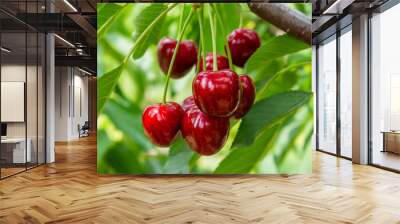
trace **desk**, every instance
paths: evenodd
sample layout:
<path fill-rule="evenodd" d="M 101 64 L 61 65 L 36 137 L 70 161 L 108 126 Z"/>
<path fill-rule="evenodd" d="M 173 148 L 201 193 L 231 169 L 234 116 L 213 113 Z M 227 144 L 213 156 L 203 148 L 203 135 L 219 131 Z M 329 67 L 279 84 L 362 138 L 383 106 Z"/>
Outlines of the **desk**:
<path fill-rule="evenodd" d="M 26 153 L 25 150 L 25 138 L 4 138 L 6 139 L 1 139 L 2 151 L 2 155 L 3 159 L 3 152 L 5 152 L 7 158 L 5 158 L 7 162 L 12 163 L 20 163 L 31 162 L 31 148 L 32 142 L 30 138 L 27 138 L 27 142 Z M 12 148 L 9 147 L 11 146 Z"/>
<path fill-rule="evenodd" d="M 383 133 L 383 151 L 381 152 L 390 152 L 398 154 L 400 154 L 400 132 L 396 131 L 397 132 L 391 131 L 388 131 L 384 132 L 380 132 Z"/>

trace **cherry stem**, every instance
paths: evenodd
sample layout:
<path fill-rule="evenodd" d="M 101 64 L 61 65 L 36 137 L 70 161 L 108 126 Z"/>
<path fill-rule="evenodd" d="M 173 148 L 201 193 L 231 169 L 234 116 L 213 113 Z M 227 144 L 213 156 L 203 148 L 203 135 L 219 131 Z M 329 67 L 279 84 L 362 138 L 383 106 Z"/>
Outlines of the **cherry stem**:
<path fill-rule="evenodd" d="M 226 31 L 224 27 L 223 21 L 218 9 L 218 5 L 217 4 L 213 4 L 213 6 L 215 13 L 220 25 L 222 33 L 224 37 L 228 38 L 227 35 Z M 227 54 L 229 65 L 229 67 L 232 71 L 233 69 L 233 67 L 231 53 L 228 41 L 225 39 L 226 40 L 225 47 Z"/>
<path fill-rule="evenodd" d="M 175 61 L 176 56 L 179 48 L 180 43 L 183 37 L 183 35 L 190 20 L 193 14 L 193 8 L 191 8 L 190 12 L 183 25 L 182 30 L 179 31 L 178 39 L 173 54 L 168 70 L 167 74 L 167 78 L 164 90 L 163 99 L 163 103 L 166 103 L 167 92 L 169 84 L 171 72 L 172 72 L 173 65 Z M 181 16 L 183 16 L 183 9 L 182 12 Z"/>
<path fill-rule="evenodd" d="M 186 5 L 182 4 L 181 11 L 179 19 L 178 28 L 178 34 L 181 32 L 182 28 L 183 19 L 185 6 Z"/>
<path fill-rule="evenodd" d="M 195 74 L 198 74 L 200 69 L 201 56 L 202 46 L 200 42 L 199 46 L 197 58 L 197 62 Z"/>
<path fill-rule="evenodd" d="M 215 21 L 216 21 L 211 12 L 211 3 L 210 6 L 208 9 L 210 25 L 211 29 L 212 39 L 213 57 L 213 71 L 217 71 L 218 70 L 217 65 L 217 57 L 216 40 L 216 25 Z"/>
<path fill-rule="evenodd" d="M 243 18 L 242 11 L 240 11 L 239 16 L 240 14 L 239 21 L 239 28 L 242 28 L 243 24 Z"/>
<path fill-rule="evenodd" d="M 201 49 L 203 57 L 203 71 L 206 71 L 206 60 L 205 49 L 205 45 L 204 40 L 205 42 L 204 35 L 203 24 L 204 14 L 203 7 L 201 7 L 198 12 L 197 14 L 198 18 L 199 25 L 200 31 Z"/>

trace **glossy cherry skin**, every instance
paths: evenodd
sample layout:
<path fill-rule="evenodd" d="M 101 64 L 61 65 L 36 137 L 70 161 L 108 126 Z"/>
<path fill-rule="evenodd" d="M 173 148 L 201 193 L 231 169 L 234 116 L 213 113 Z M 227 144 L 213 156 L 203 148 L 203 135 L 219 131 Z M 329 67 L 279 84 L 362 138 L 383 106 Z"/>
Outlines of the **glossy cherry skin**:
<path fill-rule="evenodd" d="M 154 144 L 162 147 L 166 147 L 170 145 L 175 139 L 179 131 L 183 115 L 183 111 L 180 105 L 174 102 L 170 102 L 165 104 L 156 104 L 146 107 L 142 115 L 142 121 L 145 133 Z"/>
<path fill-rule="evenodd" d="M 229 63 L 228 58 L 224 57 L 226 56 L 217 55 L 217 70 L 229 69 Z M 213 55 L 212 53 L 208 53 L 206 57 L 206 71 L 212 71 L 213 69 Z M 202 58 L 199 65 L 200 66 L 200 70 L 198 71 L 203 71 L 203 58 Z"/>
<path fill-rule="evenodd" d="M 199 109 L 203 112 L 210 116 L 221 117 L 228 117 L 234 113 L 239 103 L 240 95 L 240 83 L 239 78 L 237 74 L 231 70 L 225 69 L 226 70 L 214 71 L 204 71 L 199 73 L 195 78 L 192 85 L 193 94 L 195 102 Z"/>
<path fill-rule="evenodd" d="M 260 39 L 258 35 L 254 30 L 248 29 L 235 29 L 228 37 L 228 42 L 231 53 L 232 60 L 233 64 L 234 64 L 242 68 L 250 56 L 260 47 Z"/>
<path fill-rule="evenodd" d="M 218 152 L 224 145 L 227 139 L 229 131 L 229 119 L 225 118 L 212 117 L 205 114 L 198 109 L 199 108 L 194 107 L 185 112 L 182 121 L 181 129 L 182 135 L 190 148 L 196 152 L 200 154 L 205 156 L 212 155 Z"/>
<path fill-rule="evenodd" d="M 247 75 L 240 75 L 239 80 L 240 78 L 240 83 L 242 91 L 241 94 L 240 102 L 238 107 L 233 115 L 236 119 L 239 119 L 245 116 L 252 106 L 254 102 L 255 98 L 256 91 L 255 86 L 251 78 Z"/>
<path fill-rule="evenodd" d="M 193 96 L 190 96 L 186 98 L 182 103 L 182 108 L 184 112 L 185 110 L 185 112 L 190 109 L 196 106 L 195 103 Z"/>
<path fill-rule="evenodd" d="M 184 76 L 197 62 L 197 48 L 196 44 L 192 41 L 187 40 L 180 43 L 180 44 L 171 73 L 171 78 L 180 78 Z M 166 76 L 168 71 L 168 70 L 177 42 L 176 40 L 169 38 L 165 38 L 159 41 L 157 51 L 158 61 L 162 70 Z"/>

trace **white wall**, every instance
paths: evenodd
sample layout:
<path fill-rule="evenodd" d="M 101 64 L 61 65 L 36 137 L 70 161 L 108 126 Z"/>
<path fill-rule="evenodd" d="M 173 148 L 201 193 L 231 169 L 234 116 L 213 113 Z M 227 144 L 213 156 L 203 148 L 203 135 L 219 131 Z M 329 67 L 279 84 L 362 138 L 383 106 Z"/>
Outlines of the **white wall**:
<path fill-rule="evenodd" d="M 40 66 L 32 65 L 25 66 L 25 64 L 11 63 L 1 65 L 1 70 L 2 82 L 22 82 L 26 84 L 26 108 L 25 106 L 25 102 L 22 102 L 22 108 L 1 107 L 2 112 L 17 113 L 11 110 L 20 110 L 19 113 L 22 113 L 23 118 L 21 122 L 5 122 L 7 125 L 7 138 L 24 138 L 25 134 L 29 140 L 29 146 L 31 149 L 32 160 L 30 161 L 36 162 L 36 158 L 38 158 L 40 163 L 44 163 L 45 143 L 44 138 L 45 132 L 44 127 L 45 123 L 44 116 L 44 94 L 45 90 L 43 89 L 44 85 L 43 79 L 44 75 Z M 24 89 L 18 90 L 20 94 L 24 94 Z M 27 120 L 24 120 L 24 115 L 26 111 Z M 2 98 L 8 98 L 7 95 L 2 95 Z M 6 90 L 2 88 L 2 94 L 6 94 L 3 91 Z"/>
<path fill-rule="evenodd" d="M 33 69 L 37 69 L 32 66 L 25 67 L 25 64 L 22 65 L 18 64 L 5 64 L 1 66 L 1 81 L 4 82 L 15 82 L 13 81 L 22 82 L 26 82 L 25 78 L 26 74 L 26 68 L 29 74 Z M 7 122 L 7 136 L 10 137 L 25 137 L 25 126 L 26 126 L 25 122 Z M 32 93 L 28 92 L 27 95 L 29 97 L 36 97 L 36 91 L 35 89 Z M 30 116 L 33 114 L 28 114 L 28 121 L 30 121 L 34 119 Z M 1 108 L 2 110 L 6 110 L 8 108 Z M 29 102 L 33 100 L 28 100 Z M 31 126 L 30 124 L 29 127 Z"/>
<path fill-rule="evenodd" d="M 70 67 L 56 67 L 56 76 L 55 107 L 55 125 L 56 129 L 55 136 L 55 141 L 70 141 L 79 138 L 78 125 L 83 125 L 88 119 L 88 78 L 81 72 L 78 69 Z"/>
<path fill-rule="evenodd" d="M 70 77 L 67 75 L 69 70 L 67 67 L 56 67 L 55 70 L 55 141 L 64 141 L 68 140 L 68 118 L 69 114 L 68 109 L 69 107 L 68 102 L 69 98 L 68 93 L 69 91 Z"/>

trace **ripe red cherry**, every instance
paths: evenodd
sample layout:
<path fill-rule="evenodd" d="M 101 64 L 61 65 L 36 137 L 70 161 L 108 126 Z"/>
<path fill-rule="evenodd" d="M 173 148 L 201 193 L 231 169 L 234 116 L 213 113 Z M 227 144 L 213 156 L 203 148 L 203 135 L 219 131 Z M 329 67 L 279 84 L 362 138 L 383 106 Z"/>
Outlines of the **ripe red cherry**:
<path fill-rule="evenodd" d="M 242 92 L 240 102 L 238 107 L 233 116 L 238 119 L 243 117 L 243 116 L 247 114 L 254 102 L 255 98 L 255 86 L 251 78 L 247 75 L 242 75 L 239 77 L 242 90 Z"/>
<path fill-rule="evenodd" d="M 225 56 L 217 55 L 217 70 L 229 69 L 229 62 L 227 58 Z M 206 57 L 206 71 L 212 71 L 213 69 L 213 55 L 212 53 L 208 53 Z M 203 71 L 203 57 L 200 62 L 200 70 L 198 71 Z"/>
<path fill-rule="evenodd" d="M 236 29 L 229 35 L 228 40 L 229 46 L 231 53 L 233 65 L 234 64 L 238 66 L 243 67 L 246 62 L 251 55 L 260 47 L 260 39 L 257 33 L 254 31 L 250 29 Z"/>
<path fill-rule="evenodd" d="M 179 104 L 172 102 L 162 104 L 161 103 L 153 105 L 146 107 L 142 115 L 142 121 L 145 133 L 153 143 L 159 146 L 165 147 L 170 145 L 175 139 L 180 128 L 181 123 L 183 114 L 183 111 Z"/>
<path fill-rule="evenodd" d="M 171 73 L 171 78 L 180 78 L 184 76 L 197 62 L 197 48 L 196 44 L 192 41 L 187 40 L 180 43 L 178 51 L 175 60 Z M 168 70 L 177 42 L 176 40 L 169 38 L 165 38 L 159 41 L 157 52 L 158 60 L 161 68 L 166 75 Z"/>
<path fill-rule="evenodd" d="M 228 135 L 229 129 L 229 120 L 225 118 L 212 117 L 205 114 L 195 107 L 185 112 L 182 121 L 181 129 L 182 135 L 190 148 L 198 153 L 202 155 L 212 155 L 218 152 L 222 148 L 226 141 Z"/>
<path fill-rule="evenodd" d="M 240 83 L 239 78 L 237 74 L 231 70 L 225 69 L 226 70 L 214 71 L 204 71 L 199 73 L 194 80 L 192 86 L 193 94 L 196 105 L 198 106 L 200 110 L 210 116 L 223 117 L 228 117 L 234 113 L 239 103 L 240 95 Z"/>
<path fill-rule="evenodd" d="M 196 107 L 193 96 L 190 96 L 188 97 L 183 101 L 182 106 L 183 111 L 185 111 L 185 112 L 190 109 L 194 107 L 195 105 Z"/>

